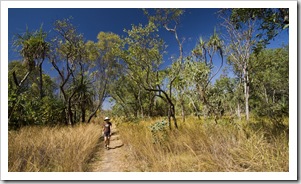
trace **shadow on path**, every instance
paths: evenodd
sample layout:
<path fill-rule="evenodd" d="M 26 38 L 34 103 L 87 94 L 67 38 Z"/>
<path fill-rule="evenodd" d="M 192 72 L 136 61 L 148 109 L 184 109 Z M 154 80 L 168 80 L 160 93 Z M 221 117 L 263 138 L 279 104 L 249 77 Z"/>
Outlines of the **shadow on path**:
<path fill-rule="evenodd" d="M 123 144 L 123 142 L 122 144 L 117 146 L 111 147 L 109 147 L 109 149 L 113 149 L 120 148 L 125 145 Z"/>
<path fill-rule="evenodd" d="M 111 137 L 112 136 L 118 133 L 118 131 L 115 131 L 111 133 Z"/>

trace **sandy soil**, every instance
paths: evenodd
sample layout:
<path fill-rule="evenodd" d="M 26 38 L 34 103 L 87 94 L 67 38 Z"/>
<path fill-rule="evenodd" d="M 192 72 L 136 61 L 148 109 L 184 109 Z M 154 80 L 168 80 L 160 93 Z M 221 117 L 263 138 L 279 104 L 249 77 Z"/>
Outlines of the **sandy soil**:
<path fill-rule="evenodd" d="M 96 152 L 94 157 L 91 162 L 90 167 L 92 172 L 129 172 L 138 171 L 132 166 L 133 158 L 132 159 L 130 155 L 129 152 L 129 145 L 124 144 L 121 139 L 115 126 L 113 125 L 112 131 L 112 135 L 110 141 L 109 150 L 105 149 L 103 141 L 99 144 Z"/>

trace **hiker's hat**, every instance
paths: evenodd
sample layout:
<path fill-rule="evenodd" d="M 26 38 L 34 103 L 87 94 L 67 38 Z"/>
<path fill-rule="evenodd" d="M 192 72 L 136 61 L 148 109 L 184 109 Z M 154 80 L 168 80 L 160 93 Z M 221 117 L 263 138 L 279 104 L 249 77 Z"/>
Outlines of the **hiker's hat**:
<path fill-rule="evenodd" d="M 105 120 L 110 120 L 110 118 L 109 117 L 105 117 L 106 118 L 103 120 L 107 121 Z"/>

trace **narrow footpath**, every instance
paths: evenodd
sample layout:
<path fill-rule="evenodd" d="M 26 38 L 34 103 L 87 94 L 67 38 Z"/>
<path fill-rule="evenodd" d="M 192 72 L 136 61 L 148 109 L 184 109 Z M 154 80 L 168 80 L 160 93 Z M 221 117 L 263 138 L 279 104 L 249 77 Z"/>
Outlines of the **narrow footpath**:
<path fill-rule="evenodd" d="M 116 130 L 116 126 L 113 125 L 112 130 L 112 135 L 110 141 L 109 150 L 105 149 L 104 144 L 103 142 L 100 143 L 93 159 L 91 163 L 90 162 L 90 167 L 92 172 L 130 172 L 137 171 L 131 164 L 133 160 L 130 156 L 129 151 L 129 146 L 123 143 L 121 139 L 117 129 Z"/>

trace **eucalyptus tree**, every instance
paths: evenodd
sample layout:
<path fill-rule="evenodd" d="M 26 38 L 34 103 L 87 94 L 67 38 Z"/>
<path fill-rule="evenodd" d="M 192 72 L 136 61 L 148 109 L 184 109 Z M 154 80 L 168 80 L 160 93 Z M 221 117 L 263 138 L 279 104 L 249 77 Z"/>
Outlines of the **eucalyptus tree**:
<path fill-rule="evenodd" d="M 119 111 L 115 111 L 115 113 L 119 113 L 119 115 L 123 114 L 124 115 L 129 119 L 133 117 L 137 118 L 138 117 L 143 117 L 148 114 L 149 115 L 150 115 L 150 111 L 146 108 L 147 104 L 150 104 L 148 97 L 149 92 L 143 89 L 132 80 L 130 76 L 125 73 L 116 80 L 112 82 L 110 93 L 111 97 L 116 101 L 116 104 L 120 106 Z"/>
<path fill-rule="evenodd" d="M 109 97 L 110 89 L 111 89 L 112 94 L 115 89 L 112 89 L 111 86 L 115 80 L 117 80 L 120 76 L 121 71 L 122 67 L 120 59 L 122 51 L 123 44 L 121 39 L 118 35 L 111 32 L 100 32 L 97 36 L 98 41 L 96 42 L 89 41 L 85 44 L 88 50 L 88 58 L 93 61 L 91 70 L 92 72 L 94 83 L 94 92 L 95 96 L 94 98 L 97 103 L 88 118 L 88 122 L 90 122 L 92 118 L 101 107 L 105 99 Z"/>
<path fill-rule="evenodd" d="M 249 105 L 250 89 L 251 81 L 249 77 L 251 72 L 250 63 L 250 58 L 252 53 L 259 54 L 262 49 L 268 44 L 271 39 L 275 38 L 279 32 L 289 27 L 289 10 L 285 8 L 271 9 L 272 8 L 250 9 L 243 9 L 240 8 L 236 9 L 227 9 L 221 11 L 221 18 L 225 21 L 221 24 L 227 29 L 229 39 L 230 47 L 229 45 L 230 52 L 229 61 L 234 67 L 235 71 L 239 76 L 243 84 L 244 90 L 244 97 L 245 105 L 246 119 L 249 120 Z"/>
<path fill-rule="evenodd" d="M 125 30 L 128 35 L 125 39 L 125 47 L 127 48 L 124 53 L 123 58 L 127 65 L 126 64 L 127 73 L 131 79 L 135 82 L 137 86 L 151 93 L 156 97 L 163 99 L 168 105 L 169 112 L 168 115 L 169 125 L 171 129 L 170 119 L 173 118 L 174 126 L 178 129 L 175 113 L 175 106 L 172 97 L 171 91 L 172 87 L 169 87 L 169 92 L 164 85 L 164 81 L 167 76 L 166 71 L 160 71 L 159 67 L 162 62 L 164 49 L 164 42 L 159 38 L 157 26 L 151 21 L 146 25 L 144 26 L 140 24 L 138 26 L 132 25 L 132 30 Z"/>
<path fill-rule="evenodd" d="M 230 9 L 224 9 L 220 10 L 220 15 L 226 14 L 230 14 L 229 17 L 231 21 L 234 25 L 236 29 L 241 29 L 243 24 L 255 19 L 258 20 L 258 27 L 256 28 L 257 32 L 256 36 L 259 40 L 253 48 L 254 53 L 259 53 L 263 49 L 269 44 L 270 40 L 274 39 L 280 32 L 289 28 L 289 8 L 232 8 Z"/>
<path fill-rule="evenodd" d="M 74 124 L 77 117 L 81 117 L 82 122 L 86 121 L 87 110 L 89 109 L 88 122 L 90 122 L 102 105 L 103 102 L 108 95 L 109 84 L 117 75 L 120 67 L 118 63 L 118 56 L 121 52 L 121 40 L 117 34 L 100 32 L 97 37 L 98 41 L 97 42 L 89 41 L 85 41 L 83 35 L 79 34 L 70 19 L 57 20 L 54 24 L 54 28 L 58 35 L 53 41 L 53 53 L 51 58 L 51 62 L 56 71 L 58 72 L 60 80 L 60 91 L 64 100 L 66 108 L 66 116 L 65 121 L 69 124 Z M 76 112 L 80 110 L 80 114 Z"/>
<path fill-rule="evenodd" d="M 89 60 L 88 53 L 89 55 L 84 38 L 80 38 L 77 42 L 74 48 L 75 52 L 72 61 L 72 66 L 73 64 L 70 81 L 67 85 L 68 85 L 67 94 L 69 94 L 68 103 L 68 108 L 71 107 L 73 116 L 72 123 L 73 124 L 79 121 L 79 117 L 81 117 L 81 121 L 85 123 L 86 113 L 87 109 L 92 106 L 93 84 L 90 73 L 91 65 L 93 61 Z"/>
<path fill-rule="evenodd" d="M 249 121 L 249 108 L 250 86 L 250 57 L 252 53 L 252 49 L 256 46 L 256 43 L 258 43 L 258 39 L 256 39 L 255 35 L 255 30 L 257 21 L 256 18 L 250 19 L 241 25 L 240 29 L 237 29 L 235 21 L 234 23 L 229 17 L 225 17 L 224 20 L 223 25 L 226 29 L 228 34 L 230 44 L 229 45 L 229 55 L 228 60 L 229 62 L 237 72 L 242 81 L 244 88 L 244 96 L 245 106 L 246 120 Z"/>
<path fill-rule="evenodd" d="M 155 23 L 159 28 L 162 27 L 167 31 L 173 34 L 178 45 L 179 50 L 179 54 L 175 61 L 179 63 L 172 64 L 172 65 L 168 70 L 167 68 L 168 73 L 168 77 L 169 81 L 168 85 L 169 89 L 169 95 L 170 97 L 174 96 L 172 93 L 174 85 L 176 90 L 177 90 L 181 108 L 182 119 L 183 123 L 185 120 L 185 116 L 184 91 L 183 86 L 180 81 L 184 80 L 182 79 L 180 71 L 183 70 L 183 66 L 184 59 L 183 53 L 183 44 L 184 40 L 183 38 L 179 38 L 178 29 L 178 28 L 180 24 L 180 19 L 183 14 L 184 14 L 184 10 L 183 9 L 175 8 L 159 8 L 155 9 L 143 9 L 145 14 L 146 15 L 147 15 L 149 21 Z M 175 109 L 173 104 L 169 108 L 169 114 L 175 114 Z"/>
<path fill-rule="evenodd" d="M 119 116 L 124 115 L 128 117 L 129 118 L 130 116 L 134 116 L 137 114 L 134 112 L 140 112 L 135 108 L 137 103 L 136 99 L 133 99 L 134 94 L 138 93 L 137 92 L 137 88 L 140 86 L 135 85 L 135 84 L 125 73 L 124 75 L 119 78 L 119 79 L 114 81 L 111 87 L 110 93 L 111 97 L 115 100 L 116 104 L 113 109 L 114 113 L 118 113 Z"/>
<path fill-rule="evenodd" d="M 65 105 L 65 111 L 66 113 L 65 122 L 70 125 L 74 124 L 73 117 L 72 105 L 72 101 L 77 91 L 77 87 L 71 88 L 72 84 L 75 84 L 76 80 L 76 72 L 80 71 L 78 68 L 83 58 L 84 51 L 84 45 L 83 36 L 80 34 L 78 34 L 76 28 L 72 24 L 70 19 L 59 20 L 55 21 L 54 25 L 54 29 L 58 36 L 53 39 L 53 49 L 50 58 L 51 63 L 56 71 L 58 72 L 60 80 L 60 91 L 63 97 Z"/>

